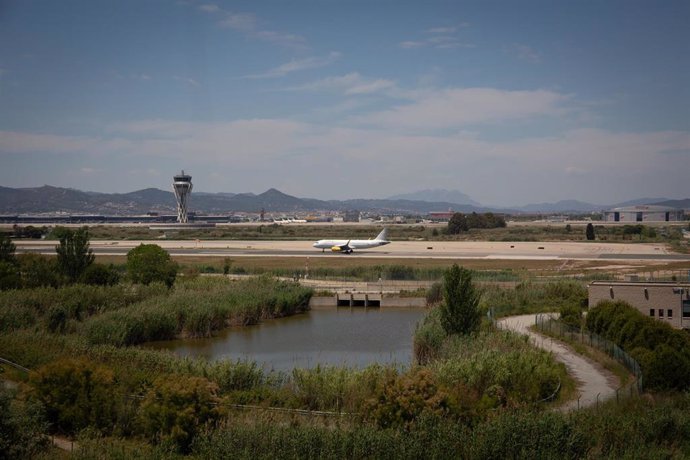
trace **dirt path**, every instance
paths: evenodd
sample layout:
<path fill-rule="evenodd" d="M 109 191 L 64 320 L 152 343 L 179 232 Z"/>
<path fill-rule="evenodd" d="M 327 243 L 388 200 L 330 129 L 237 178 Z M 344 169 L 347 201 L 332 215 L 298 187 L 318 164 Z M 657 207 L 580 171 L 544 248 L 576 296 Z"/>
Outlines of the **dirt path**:
<path fill-rule="evenodd" d="M 574 352 L 564 344 L 530 330 L 529 327 L 535 324 L 535 314 L 514 316 L 501 319 L 498 323 L 499 327 L 521 333 L 529 336 L 537 346 L 553 353 L 556 359 L 565 364 L 570 375 L 576 380 L 579 397 L 579 405 L 577 398 L 563 405 L 560 409 L 566 411 L 593 405 L 600 401 L 615 397 L 616 387 L 609 382 L 615 381 L 615 377 L 610 372 L 606 371 L 592 361 Z"/>

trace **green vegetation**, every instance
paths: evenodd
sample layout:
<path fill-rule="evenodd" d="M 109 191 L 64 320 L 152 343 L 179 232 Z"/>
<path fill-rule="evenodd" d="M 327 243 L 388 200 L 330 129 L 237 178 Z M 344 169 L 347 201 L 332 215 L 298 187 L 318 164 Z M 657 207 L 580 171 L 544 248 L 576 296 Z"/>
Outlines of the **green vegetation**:
<path fill-rule="evenodd" d="M 93 252 L 89 247 L 89 235 L 87 226 L 74 231 L 66 228 L 61 228 L 59 234 L 59 245 L 55 248 L 57 255 L 57 265 L 62 274 L 71 282 L 76 282 L 90 265 L 94 262 L 94 257 Z"/>
<path fill-rule="evenodd" d="M 486 285 L 483 290 L 482 303 L 485 308 L 490 308 L 495 317 L 533 313 L 560 311 L 566 309 L 582 310 L 587 304 L 588 294 L 584 283 L 571 280 L 562 280 L 548 283 L 541 283 L 523 282 L 518 284 L 513 288 L 503 288 L 499 286 Z"/>
<path fill-rule="evenodd" d="M 91 343 L 121 346 L 138 344 L 146 341 L 167 340 L 180 336 L 197 337 L 208 337 L 215 331 L 231 325 L 245 325 L 256 324 L 262 319 L 291 315 L 307 309 L 311 291 L 294 283 L 276 281 L 266 276 L 232 283 L 222 278 L 201 278 L 177 285 L 172 295 L 152 298 L 125 309 L 110 311 L 84 321 L 81 330 Z"/>
<path fill-rule="evenodd" d="M 449 235 L 456 235 L 462 232 L 466 232 L 471 229 L 480 229 L 503 228 L 507 226 L 503 216 L 497 216 L 492 213 L 488 213 L 478 214 L 475 212 L 466 215 L 462 213 L 455 212 L 449 221 L 446 230 Z"/>
<path fill-rule="evenodd" d="M 41 435 L 48 429 L 44 419 L 42 408 L 37 404 L 16 399 L 16 391 L 7 390 L 4 385 L 0 384 L 0 459 L 32 458 L 46 449 L 48 441 Z"/>
<path fill-rule="evenodd" d="M 480 295 L 472 282 L 472 276 L 470 271 L 454 264 L 445 274 L 443 286 L 444 294 L 444 299 L 440 307 L 441 324 L 447 334 L 468 334 L 478 331 L 481 319 L 478 307 Z"/>
<path fill-rule="evenodd" d="M 669 325 L 643 315 L 624 301 L 603 301 L 589 311 L 586 320 L 587 329 L 617 344 L 637 360 L 642 368 L 645 387 L 660 390 L 685 390 L 690 388 L 690 338 L 687 333 L 674 329 Z"/>
<path fill-rule="evenodd" d="M 0 262 L 15 264 L 17 263 L 15 254 L 16 246 L 9 237 L 1 236 L 0 239 Z"/>
<path fill-rule="evenodd" d="M 169 254 L 159 246 L 154 244 L 142 244 L 137 247 L 129 251 L 127 255 L 127 269 L 129 277 L 134 283 L 149 284 L 153 282 L 161 282 L 170 287 L 174 284 L 177 274 L 178 266 L 171 259 Z"/>
<path fill-rule="evenodd" d="M 533 348 L 524 336 L 495 329 L 488 320 L 470 334 L 451 334 L 444 328 L 441 307 L 432 308 L 414 333 L 415 364 L 405 367 L 375 365 L 362 369 L 321 366 L 284 372 L 266 371 L 253 362 L 209 361 L 133 346 L 141 341 L 186 336 L 207 336 L 228 325 L 254 324 L 262 319 L 298 313 L 305 308 L 312 292 L 295 284 L 265 277 L 233 282 L 224 277 L 181 277 L 169 288 L 162 283 L 97 285 L 76 284 L 0 292 L 0 350 L 3 357 L 36 370 L 28 376 L 0 367 L 0 373 L 17 382 L 20 388 L 10 396 L 0 384 L 0 459 L 46 455 L 40 432 L 78 436 L 79 449 L 71 455 L 82 459 L 111 458 L 413 458 L 682 458 L 690 455 L 690 395 L 678 393 L 603 404 L 599 407 L 566 414 L 549 411 L 551 398 L 565 398 L 573 388 L 563 365 L 555 363 L 549 353 Z M 560 308 L 564 317 L 578 318 L 587 292 L 579 282 L 523 283 L 514 289 L 489 285 L 480 292 L 466 293 L 474 275 L 453 266 L 449 273 L 451 292 L 437 284 L 434 298 L 468 300 L 478 314 L 493 309 L 496 314 Z M 294 409 L 320 411 L 310 415 L 288 412 Z M 671 348 L 677 345 L 675 338 L 658 342 Z M 649 332 L 649 337 L 663 337 L 659 332 Z"/>

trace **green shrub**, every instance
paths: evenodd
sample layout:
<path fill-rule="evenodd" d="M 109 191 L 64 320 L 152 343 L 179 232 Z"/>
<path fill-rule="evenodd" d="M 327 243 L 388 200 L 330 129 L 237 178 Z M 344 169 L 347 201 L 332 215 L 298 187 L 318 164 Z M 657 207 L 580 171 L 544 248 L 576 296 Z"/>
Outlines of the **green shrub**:
<path fill-rule="evenodd" d="M 444 388 L 440 388 L 430 370 L 423 368 L 417 368 L 404 375 L 391 374 L 379 387 L 373 397 L 365 403 L 365 418 L 381 428 L 398 427 L 409 429 L 420 418 L 424 416 L 455 417 L 462 415 L 469 416 L 469 401 L 464 401 L 462 405 L 458 398 L 468 396 L 469 392 L 463 388 L 455 388 L 452 393 Z"/>
<path fill-rule="evenodd" d="M 86 428 L 92 428 L 108 432 L 113 428 L 116 412 L 114 393 L 115 387 L 114 373 L 104 366 L 94 364 L 84 359 L 61 359 L 37 369 L 36 373 L 31 375 L 31 382 L 35 390 L 36 396 L 45 408 L 47 420 L 51 423 L 53 430 L 60 432 L 72 434 Z"/>
<path fill-rule="evenodd" d="M 47 429 L 41 408 L 36 404 L 15 400 L 13 391 L 6 389 L 4 385 L 0 383 L 0 459 L 33 458 L 48 448 L 48 439 L 43 436 Z"/>
<path fill-rule="evenodd" d="M 143 433 L 154 443 L 170 443 L 182 452 L 188 452 L 196 435 L 217 422 L 222 413 L 218 406 L 220 401 L 217 395 L 218 387 L 206 379 L 199 377 L 179 377 L 172 379 L 163 377 L 155 380 L 151 388 L 147 393 L 142 402 L 139 415 L 139 420 Z"/>
<path fill-rule="evenodd" d="M 602 301 L 588 312 L 586 323 L 588 329 L 615 343 L 629 352 L 632 357 L 638 361 L 642 369 L 645 384 L 648 388 L 661 390 L 672 389 L 682 390 L 690 387 L 690 337 L 682 331 L 676 330 L 669 325 L 644 315 L 623 301 Z"/>
<path fill-rule="evenodd" d="M 112 265 L 108 266 L 102 264 L 94 263 L 88 267 L 80 277 L 80 281 L 84 284 L 106 286 L 111 286 L 117 284 L 120 279 L 119 273 Z"/>
<path fill-rule="evenodd" d="M 129 251 L 127 255 L 127 271 L 130 278 L 134 283 L 141 283 L 147 285 L 154 282 L 160 282 L 166 284 L 169 288 L 174 284 L 178 270 L 178 266 L 170 257 L 169 253 L 156 244 L 142 244 L 137 247 Z"/>

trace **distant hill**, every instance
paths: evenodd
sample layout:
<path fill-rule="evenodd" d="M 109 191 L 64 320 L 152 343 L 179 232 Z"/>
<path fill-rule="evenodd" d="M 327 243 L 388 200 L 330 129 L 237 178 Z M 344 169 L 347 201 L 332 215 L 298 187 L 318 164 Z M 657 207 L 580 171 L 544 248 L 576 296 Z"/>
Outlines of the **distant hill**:
<path fill-rule="evenodd" d="M 321 200 L 295 197 L 272 188 L 261 194 L 245 193 L 215 193 L 193 192 L 190 199 L 190 210 L 201 214 L 227 214 L 235 212 L 259 212 L 263 209 L 267 212 L 300 212 L 356 210 L 380 213 L 403 213 L 424 214 L 436 211 L 476 212 L 519 213 L 573 213 L 597 211 L 627 204 L 604 206 L 572 200 L 565 200 L 554 203 L 541 203 L 507 209 L 443 201 L 410 200 L 392 197 L 388 199 Z M 0 214 L 53 213 L 122 215 L 135 215 L 155 212 L 171 214 L 176 212 L 176 201 L 172 192 L 151 188 L 125 193 L 104 193 L 88 192 L 45 185 L 34 188 L 16 188 L 0 187 Z M 690 199 L 661 201 L 656 204 L 690 209 Z M 637 203 L 652 198 L 626 202 Z"/>
<path fill-rule="evenodd" d="M 665 201 L 670 200 L 667 198 L 641 198 L 639 199 L 631 200 L 611 205 L 611 207 L 625 207 L 630 206 L 647 205 L 654 204 Z"/>
<path fill-rule="evenodd" d="M 566 212 L 591 212 L 606 209 L 606 206 L 592 204 L 575 200 L 562 200 L 555 203 L 544 203 L 530 204 L 516 208 L 520 211 L 528 213 L 549 212 L 565 213 Z"/>
<path fill-rule="evenodd" d="M 388 198 L 388 200 L 403 200 L 414 201 L 437 202 L 444 202 L 465 205 L 471 205 L 481 207 L 482 205 L 474 200 L 468 195 L 456 190 L 436 189 L 427 189 L 411 193 L 396 195 Z"/>
<path fill-rule="evenodd" d="M 666 206 L 682 209 L 690 209 L 690 198 L 685 198 L 687 199 L 683 199 L 667 200 L 653 203 L 651 203 L 655 205 Z"/>

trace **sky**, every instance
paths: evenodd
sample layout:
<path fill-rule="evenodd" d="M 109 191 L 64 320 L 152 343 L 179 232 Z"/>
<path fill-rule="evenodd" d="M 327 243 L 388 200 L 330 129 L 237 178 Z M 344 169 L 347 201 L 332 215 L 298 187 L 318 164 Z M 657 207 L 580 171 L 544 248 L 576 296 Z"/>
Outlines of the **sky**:
<path fill-rule="evenodd" d="M 378 198 L 425 189 L 459 190 L 486 205 L 506 206 L 570 199 L 606 204 L 644 197 L 690 198 L 690 2 L 683 0 L 408 1 L 304 0 L 287 1 L 103 0 L 0 0 L 0 187 L 33 187 L 45 184 L 101 192 L 127 192 L 149 187 L 170 190 L 173 175 L 182 169 L 193 176 L 194 191 L 260 193 L 272 187 L 294 196 L 324 199 Z"/>

